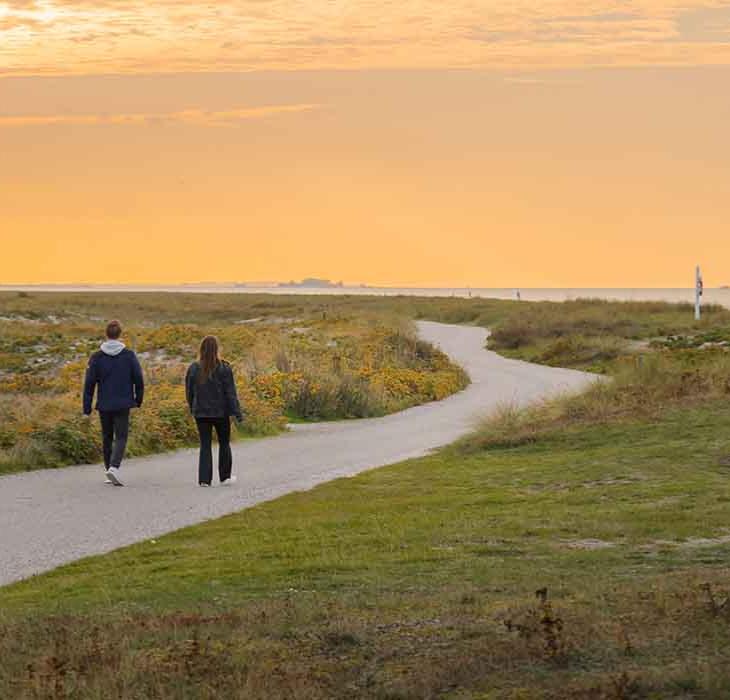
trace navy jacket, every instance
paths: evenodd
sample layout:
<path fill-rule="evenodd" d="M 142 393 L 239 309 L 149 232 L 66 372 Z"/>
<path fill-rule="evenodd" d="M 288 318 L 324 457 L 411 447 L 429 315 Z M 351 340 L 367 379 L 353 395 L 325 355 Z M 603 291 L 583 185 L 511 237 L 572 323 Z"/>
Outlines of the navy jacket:
<path fill-rule="evenodd" d="M 188 369 L 186 377 L 186 397 L 192 415 L 196 418 L 220 418 L 234 415 L 240 422 L 242 418 L 242 411 L 237 394 L 232 368 L 227 362 L 222 361 L 205 383 L 199 381 L 200 364 L 195 361 Z"/>
<path fill-rule="evenodd" d="M 144 391 L 144 383 L 142 369 L 135 353 L 125 348 L 117 355 L 108 355 L 100 350 L 91 356 L 86 372 L 83 396 L 83 410 L 86 415 L 91 414 L 94 392 L 98 385 L 97 404 L 97 411 L 114 411 L 142 406 Z"/>

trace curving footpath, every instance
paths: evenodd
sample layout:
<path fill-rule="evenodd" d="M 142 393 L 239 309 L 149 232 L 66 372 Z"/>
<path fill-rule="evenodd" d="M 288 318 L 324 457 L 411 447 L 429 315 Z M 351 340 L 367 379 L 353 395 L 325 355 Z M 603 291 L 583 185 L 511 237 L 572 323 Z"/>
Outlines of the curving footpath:
<path fill-rule="evenodd" d="M 122 467 L 126 488 L 105 486 L 100 466 L 80 466 L 0 477 L 0 585 L 5 585 L 89 555 L 99 554 L 251 506 L 293 491 L 306 490 L 322 482 L 423 455 L 468 433 L 479 419 L 500 403 L 522 404 L 586 387 L 596 377 L 579 372 L 508 360 L 484 349 L 487 332 L 480 328 L 419 321 L 420 336 L 437 345 L 469 372 L 472 382 L 467 389 L 444 400 L 416 407 L 383 418 L 295 426 L 291 432 L 275 437 L 234 445 L 234 471 L 240 481 L 231 488 L 199 489 L 196 484 L 197 452 L 190 450 L 126 461 Z"/>

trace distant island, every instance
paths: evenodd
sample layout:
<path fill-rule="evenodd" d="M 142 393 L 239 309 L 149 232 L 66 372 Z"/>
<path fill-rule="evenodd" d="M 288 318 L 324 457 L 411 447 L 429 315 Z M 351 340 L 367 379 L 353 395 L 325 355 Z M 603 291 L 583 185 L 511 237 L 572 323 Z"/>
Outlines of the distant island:
<path fill-rule="evenodd" d="M 336 283 L 326 279 L 314 278 L 306 278 L 298 282 L 293 281 L 279 283 L 277 287 L 288 288 L 340 288 L 344 287 L 344 283 L 340 281 Z"/>

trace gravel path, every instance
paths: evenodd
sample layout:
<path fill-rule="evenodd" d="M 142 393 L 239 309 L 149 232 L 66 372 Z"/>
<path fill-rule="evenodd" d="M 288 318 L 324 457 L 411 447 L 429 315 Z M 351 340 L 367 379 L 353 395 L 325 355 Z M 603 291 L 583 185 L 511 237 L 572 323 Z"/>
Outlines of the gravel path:
<path fill-rule="evenodd" d="M 90 555 L 99 554 L 278 497 L 289 492 L 308 489 L 322 482 L 422 455 L 471 431 L 477 419 L 499 404 L 507 402 L 522 404 L 562 392 L 580 389 L 593 380 L 591 376 L 575 371 L 545 367 L 506 359 L 485 350 L 485 329 L 420 321 L 418 330 L 423 338 L 438 345 L 470 373 L 472 384 L 465 390 L 446 399 L 382 418 L 296 426 L 286 435 L 234 445 L 234 470 L 240 481 L 232 488 L 200 489 L 196 484 L 196 452 L 192 450 L 126 461 L 121 469 L 127 485 L 123 489 L 105 485 L 100 466 L 81 466 L 0 477 L 0 586 Z"/>

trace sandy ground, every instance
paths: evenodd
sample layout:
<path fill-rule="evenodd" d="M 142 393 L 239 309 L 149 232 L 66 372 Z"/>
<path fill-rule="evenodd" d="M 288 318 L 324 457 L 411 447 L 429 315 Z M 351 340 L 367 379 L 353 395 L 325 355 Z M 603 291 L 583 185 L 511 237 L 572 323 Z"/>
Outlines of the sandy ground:
<path fill-rule="evenodd" d="M 544 367 L 507 359 L 485 350 L 486 330 L 421 321 L 418 330 L 423 338 L 436 344 L 468 371 L 473 383 L 465 390 L 442 401 L 420 406 L 384 418 L 295 426 L 289 434 L 234 445 L 234 471 L 240 481 L 233 487 L 201 489 L 197 485 L 197 452 L 193 450 L 129 460 L 123 464 L 124 489 L 105 485 L 100 466 L 80 466 L 0 477 L 0 586 L 90 555 L 98 554 L 245 508 L 290 492 L 308 489 L 322 482 L 423 455 L 471 431 L 477 420 L 502 403 L 523 404 L 563 392 L 580 390 L 596 378 L 576 371 Z"/>

